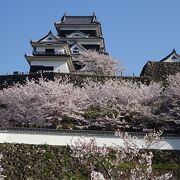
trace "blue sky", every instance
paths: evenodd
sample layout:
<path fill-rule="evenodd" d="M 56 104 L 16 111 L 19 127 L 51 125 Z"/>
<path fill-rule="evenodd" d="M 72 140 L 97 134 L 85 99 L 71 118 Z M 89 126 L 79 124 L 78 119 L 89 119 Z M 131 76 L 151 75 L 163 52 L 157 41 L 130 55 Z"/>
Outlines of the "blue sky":
<path fill-rule="evenodd" d="M 180 54 L 180 22 L 180 13 L 179 9 L 180 5 L 180 0 L 153 0 L 149 1 L 145 0 L 110 0 L 112 1 L 106 0 L 0 0 L 0 53 L 0 74 L 12 73 L 14 71 L 29 72 L 29 66 L 24 57 L 24 53 L 31 53 L 31 47 L 29 43 L 31 39 L 36 40 L 47 34 L 50 29 L 55 33 L 54 21 L 59 21 L 61 17 L 66 11 L 68 15 L 91 15 L 95 12 L 100 22 L 101 22 L 107 51 L 115 57 L 119 59 L 126 69 L 125 75 L 132 75 L 134 72 L 138 77 L 144 64 L 149 60 L 160 60 L 170 53 L 174 47 Z"/>

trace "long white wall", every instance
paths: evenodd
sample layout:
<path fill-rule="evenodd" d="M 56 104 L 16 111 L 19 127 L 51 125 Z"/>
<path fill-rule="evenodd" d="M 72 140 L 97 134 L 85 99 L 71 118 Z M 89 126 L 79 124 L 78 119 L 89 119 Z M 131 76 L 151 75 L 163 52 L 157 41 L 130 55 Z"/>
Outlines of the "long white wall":
<path fill-rule="evenodd" d="M 84 138 L 88 141 L 93 138 L 95 138 L 98 146 L 103 146 L 104 143 L 108 146 L 122 145 L 123 144 L 123 140 L 122 138 L 110 135 L 91 135 L 87 133 L 83 133 L 85 134 L 83 135 L 72 133 L 60 133 L 56 134 L 48 133 L 42 133 L 24 132 L 12 132 L 0 131 L 0 143 L 8 143 L 29 144 L 38 144 L 59 145 L 68 145 L 72 144 L 79 139 L 83 137 Z M 180 137 L 164 137 L 163 140 L 153 146 L 152 149 L 157 149 L 176 150 L 180 150 Z M 144 148 L 144 142 L 143 137 L 138 137 L 135 141 L 140 148 Z"/>

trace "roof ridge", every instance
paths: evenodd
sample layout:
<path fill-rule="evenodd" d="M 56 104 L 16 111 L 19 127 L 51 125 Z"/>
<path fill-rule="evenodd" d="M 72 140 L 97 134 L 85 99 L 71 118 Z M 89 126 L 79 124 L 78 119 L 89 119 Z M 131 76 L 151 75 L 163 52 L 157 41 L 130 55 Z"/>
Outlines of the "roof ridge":
<path fill-rule="evenodd" d="M 176 52 L 175 48 L 173 48 L 172 52 L 164 58 L 159 61 L 162 62 L 169 58 L 171 55 L 175 53 L 180 59 L 180 55 Z"/>
<path fill-rule="evenodd" d="M 46 38 L 50 35 L 57 40 L 59 39 L 57 35 L 56 37 L 55 33 L 54 35 L 51 30 L 47 33 L 49 34 L 47 34 L 37 41 L 38 42 L 39 42 Z"/>

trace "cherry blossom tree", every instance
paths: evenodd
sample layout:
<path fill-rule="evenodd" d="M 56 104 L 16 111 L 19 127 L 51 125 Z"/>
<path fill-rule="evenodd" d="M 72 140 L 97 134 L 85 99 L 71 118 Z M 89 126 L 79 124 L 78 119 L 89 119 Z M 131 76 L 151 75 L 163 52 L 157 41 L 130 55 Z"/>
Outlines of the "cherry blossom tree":
<path fill-rule="evenodd" d="M 21 125 L 26 126 L 38 126 L 43 127 L 52 125 L 56 121 L 60 122 L 65 117 L 76 119 L 80 125 L 85 124 L 88 126 L 93 124 L 94 125 L 102 126 L 104 124 L 112 124 L 117 125 L 118 123 L 123 125 L 127 124 L 124 119 L 124 117 L 129 116 L 133 117 L 136 116 L 150 116 L 152 113 L 153 105 L 159 101 L 159 97 L 161 94 L 162 89 L 160 84 L 154 83 L 147 86 L 141 83 L 136 83 L 128 81 L 110 79 L 103 82 L 94 82 L 90 80 L 83 84 L 82 88 L 70 83 L 68 79 L 57 79 L 54 81 L 48 81 L 42 78 L 38 81 L 32 80 L 27 80 L 26 84 L 21 85 L 17 84 L 1 91 L 0 92 L 0 117 L 1 119 L 0 126 L 17 126 Z M 96 113 L 98 117 L 92 118 L 87 118 L 87 113 Z"/>
<path fill-rule="evenodd" d="M 35 126 L 42 126 L 51 125 L 54 119 L 61 121 L 63 116 L 72 117 L 79 119 L 81 118 L 81 110 L 83 106 L 81 99 L 83 99 L 83 93 L 81 93 L 81 88 L 76 87 L 71 83 L 69 83 L 67 79 L 57 79 L 54 81 L 48 81 L 41 78 L 38 82 L 34 80 L 27 80 L 26 84 L 20 85 L 21 84 L 16 84 L 10 88 L 4 89 L 0 92 L 0 98 L 1 108 L 0 115 L 1 123 L 0 121 L 1 126 L 16 126 L 20 125 Z"/>
<path fill-rule="evenodd" d="M 91 180 L 105 180 L 104 176 L 102 176 L 104 175 L 99 172 L 97 172 L 93 170 L 92 169 L 91 176 Z"/>
<path fill-rule="evenodd" d="M 81 53 L 81 54 L 78 58 L 78 59 L 85 67 L 80 71 L 91 72 L 92 72 L 96 74 L 96 75 L 113 76 L 117 73 L 120 72 L 121 72 L 125 69 L 121 66 L 123 65 L 118 65 L 120 64 L 119 60 L 118 60 L 114 58 L 110 55 L 104 54 L 105 53 L 100 53 L 94 50 L 89 50 Z"/>
<path fill-rule="evenodd" d="M 151 179 L 156 180 L 161 180 L 159 179 L 167 180 L 172 177 L 172 173 L 167 173 L 163 175 L 159 176 L 155 175 L 152 169 L 152 160 L 153 156 L 152 152 L 146 150 L 146 151 L 141 150 L 135 142 L 136 137 L 131 136 L 126 133 L 119 133 L 118 131 L 118 136 L 124 139 L 124 143 L 122 146 L 108 147 L 105 144 L 103 147 L 99 147 L 94 139 L 91 139 L 89 142 L 85 139 L 80 139 L 74 143 L 71 147 L 73 153 L 72 154 L 74 157 L 78 158 L 82 165 L 89 167 L 90 178 L 94 180 L 103 179 L 101 180 L 110 179 L 116 180 L 120 179 L 141 180 L 147 180 Z M 147 147 L 143 147 L 149 149 L 154 143 L 158 143 L 159 137 L 163 132 L 153 132 L 145 137 Z"/>
<path fill-rule="evenodd" d="M 180 80 L 179 82 L 180 78 L 180 73 L 178 73 L 174 75 L 169 75 L 167 79 L 167 86 L 165 92 L 166 96 L 168 96 L 172 98 L 175 97 L 180 98 L 180 88 L 179 90 L 180 84 Z"/>
<path fill-rule="evenodd" d="M 109 122 L 109 123 L 114 124 L 122 123 L 123 127 L 126 123 L 123 118 L 126 116 L 136 117 L 135 116 L 141 117 L 140 116 L 150 117 L 152 114 L 156 105 L 156 104 L 160 103 L 160 97 L 162 92 L 162 88 L 160 83 L 152 83 L 149 85 L 142 84 L 141 82 L 136 83 L 136 82 L 127 81 L 119 80 L 120 79 L 114 80 L 110 79 L 103 82 L 96 82 L 90 81 L 84 84 L 83 88 L 83 92 L 87 95 L 86 100 L 86 106 L 90 111 L 98 113 L 98 117 L 95 122 L 96 124 L 99 123 L 101 124 Z"/>
<path fill-rule="evenodd" d="M 164 92 L 164 102 L 162 106 L 161 116 L 167 116 L 163 119 L 171 120 L 172 122 L 172 120 L 177 123 L 180 124 L 180 106 L 180 73 L 175 74 L 177 75 L 171 75 L 167 78 L 167 82 L 168 86 L 166 88 Z M 164 108 L 166 112 L 163 111 L 163 108 Z"/>
<path fill-rule="evenodd" d="M 178 73 L 174 75 L 169 75 L 166 81 L 166 83 L 163 91 L 161 95 L 161 103 L 157 104 L 159 105 L 154 106 L 154 110 L 152 114 L 152 117 L 159 121 L 167 122 L 166 123 L 166 124 L 170 123 L 172 125 L 169 125 L 173 128 L 178 128 L 180 124 L 180 84 L 180 73 Z M 172 127 L 173 124 L 174 127 Z"/>

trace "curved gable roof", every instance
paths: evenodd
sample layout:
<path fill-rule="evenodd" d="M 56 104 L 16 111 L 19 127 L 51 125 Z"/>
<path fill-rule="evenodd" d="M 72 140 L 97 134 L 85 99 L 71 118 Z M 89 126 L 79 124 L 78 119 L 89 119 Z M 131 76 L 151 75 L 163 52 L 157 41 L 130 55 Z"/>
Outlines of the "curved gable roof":
<path fill-rule="evenodd" d="M 72 34 L 67 34 L 66 37 L 70 37 L 74 38 L 81 37 L 87 38 L 88 36 L 88 35 L 80 31 L 77 30 L 71 33 Z"/>
<path fill-rule="evenodd" d="M 176 51 L 174 48 L 173 51 L 167 56 L 161 60 L 159 61 L 162 62 L 180 62 L 180 56 Z"/>
<path fill-rule="evenodd" d="M 51 42 L 59 40 L 59 38 L 50 31 L 49 32 L 49 33 L 36 42 Z"/>

